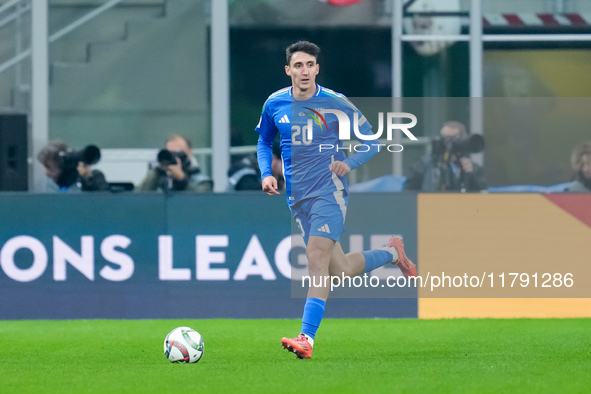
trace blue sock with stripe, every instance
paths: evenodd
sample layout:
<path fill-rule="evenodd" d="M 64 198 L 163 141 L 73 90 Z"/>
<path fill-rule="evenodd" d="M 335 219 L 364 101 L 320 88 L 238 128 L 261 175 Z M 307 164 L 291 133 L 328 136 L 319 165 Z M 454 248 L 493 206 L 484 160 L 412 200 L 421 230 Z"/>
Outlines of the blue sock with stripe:
<path fill-rule="evenodd" d="M 308 298 L 307 297 L 302 320 L 302 327 L 301 332 L 306 335 L 314 339 L 317 330 L 322 320 L 325 309 L 326 301 L 316 298 Z"/>
<path fill-rule="evenodd" d="M 369 272 L 384 265 L 392 262 L 394 258 L 393 254 L 385 250 L 381 249 L 374 249 L 372 250 L 364 251 L 360 252 L 365 256 L 365 265 L 364 272 Z"/>

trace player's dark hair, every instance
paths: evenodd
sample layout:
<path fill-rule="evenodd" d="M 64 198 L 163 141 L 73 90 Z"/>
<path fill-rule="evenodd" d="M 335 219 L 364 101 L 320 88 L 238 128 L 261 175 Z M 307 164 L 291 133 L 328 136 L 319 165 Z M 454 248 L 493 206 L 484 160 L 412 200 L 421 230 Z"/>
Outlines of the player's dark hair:
<path fill-rule="evenodd" d="M 289 67 L 292 55 L 297 52 L 303 52 L 310 55 L 315 57 L 317 61 L 320 53 L 320 48 L 316 44 L 306 41 L 299 41 L 292 44 L 286 48 L 286 63 Z"/>

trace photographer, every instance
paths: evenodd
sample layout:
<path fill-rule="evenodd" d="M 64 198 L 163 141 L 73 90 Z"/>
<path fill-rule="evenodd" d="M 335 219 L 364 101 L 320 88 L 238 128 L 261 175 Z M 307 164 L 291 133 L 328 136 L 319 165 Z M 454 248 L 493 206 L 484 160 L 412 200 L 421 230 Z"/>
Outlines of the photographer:
<path fill-rule="evenodd" d="M 103 173 L 97 170 L 92 170 L 89 165 L 96 164 L 100 159 L 100 151 L 96 146 L 90 145 L 80 151 L 69 151 L 67 145 L 61 142 L 54 141 L 49 143 L 39 152 L 37 157 L 39 162 L 44 166 L 46 175 L 49 179 L 46 191 L 53 192 L 108 191 L 108 184 Z"/>
<path fill-rule="evenodd" d="M 262 186 L 260 176 L 260 172 L 256 158 L 254 157 L 244 156 L 241 160 L 234 162 L 228 171 L 228 184 L 226 190 L 227 192 L 240 191 L 247 191 L 249 190 L 260 191 Z"/>
<path fill-rule="evenodd" d="M 470 154 L 482 151 L 484 144 L 483 138 L 477 134 L 469 136 L 464 125 L 455 121 L 448 121 L 442 127 L 439 138 L 433 141 L 431 155 L 426 155 L 412 165 L 409 171 L 405 185 L 405 190 L 436 191 L 479 191 L 486 188 L 486 184 L 483 169 L 471 160 Z"/>
<path fill-rule="evenodd" d="M 137 188 L 138 191 L 181 191 L 204 192 L 211 191 L 213 187 L 213 183 L 210 178 L 203 174 L 198 166 L 196 161 L 193 156 L 190 141 L 179 135 L 172 135 L 166 143 L 166 149 L 161 150 L 158 154 L 158 166 L 150 170 L 144 179 Z"/>
<path fill-rule="evenodd" d="M 574 149 L 571 156 L 571 164 L 572 168 L 575 173 L 573 180 L 567 187 L 566 191 L 572 193 L 591 193 L 591 140 L 578 144 Z"/>

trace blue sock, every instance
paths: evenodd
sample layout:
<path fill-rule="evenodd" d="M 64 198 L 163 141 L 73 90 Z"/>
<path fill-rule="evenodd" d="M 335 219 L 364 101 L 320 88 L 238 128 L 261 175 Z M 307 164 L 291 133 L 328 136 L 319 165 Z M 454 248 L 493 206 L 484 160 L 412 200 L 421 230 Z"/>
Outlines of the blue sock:
<path fill-rule="evenodd" d="M 302 328 L 301 332 L 309 336 L 314 339 L 317 330 L 321 322 L 325 309 L 326 302 L 320 299 L 314 298 L 307 298 L 304 310 L 302 321 Z"/>
<path fill-rule="evenodd" d="M 393 255 L 387 251 L 380 249 L 375 249 L 371 250 L 365 251 L 360 252 L 365 256 L 365 265 L 364 272 L 369 272 L 384 265 L 393 261 Z"/>

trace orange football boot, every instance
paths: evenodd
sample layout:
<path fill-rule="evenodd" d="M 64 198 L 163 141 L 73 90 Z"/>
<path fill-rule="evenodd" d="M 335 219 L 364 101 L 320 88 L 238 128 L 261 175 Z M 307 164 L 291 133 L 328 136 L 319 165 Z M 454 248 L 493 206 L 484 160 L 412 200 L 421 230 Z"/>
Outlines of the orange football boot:
<path fill-rule="evenodd" d="M 398 259 L 395 263 L 394 261 L 393 264 L 399 267 L 403 274 L 407 277 L 417 277 L 417 271 L 416 266 L 406 255 L 404 249 L 404 245 L 401 238 L 397 236 L 390 238 L 389 242 L 386 247 L 394 247 L 398 254 Z"/>
<path fill-rule="evenodd" d="M 312 355 L 312 347 L 304 334 L 301 334 L 295 338 L 282 338 L 281 343 L 283 348 L 296 354 L 299 359 L 310 359 Z"/>

